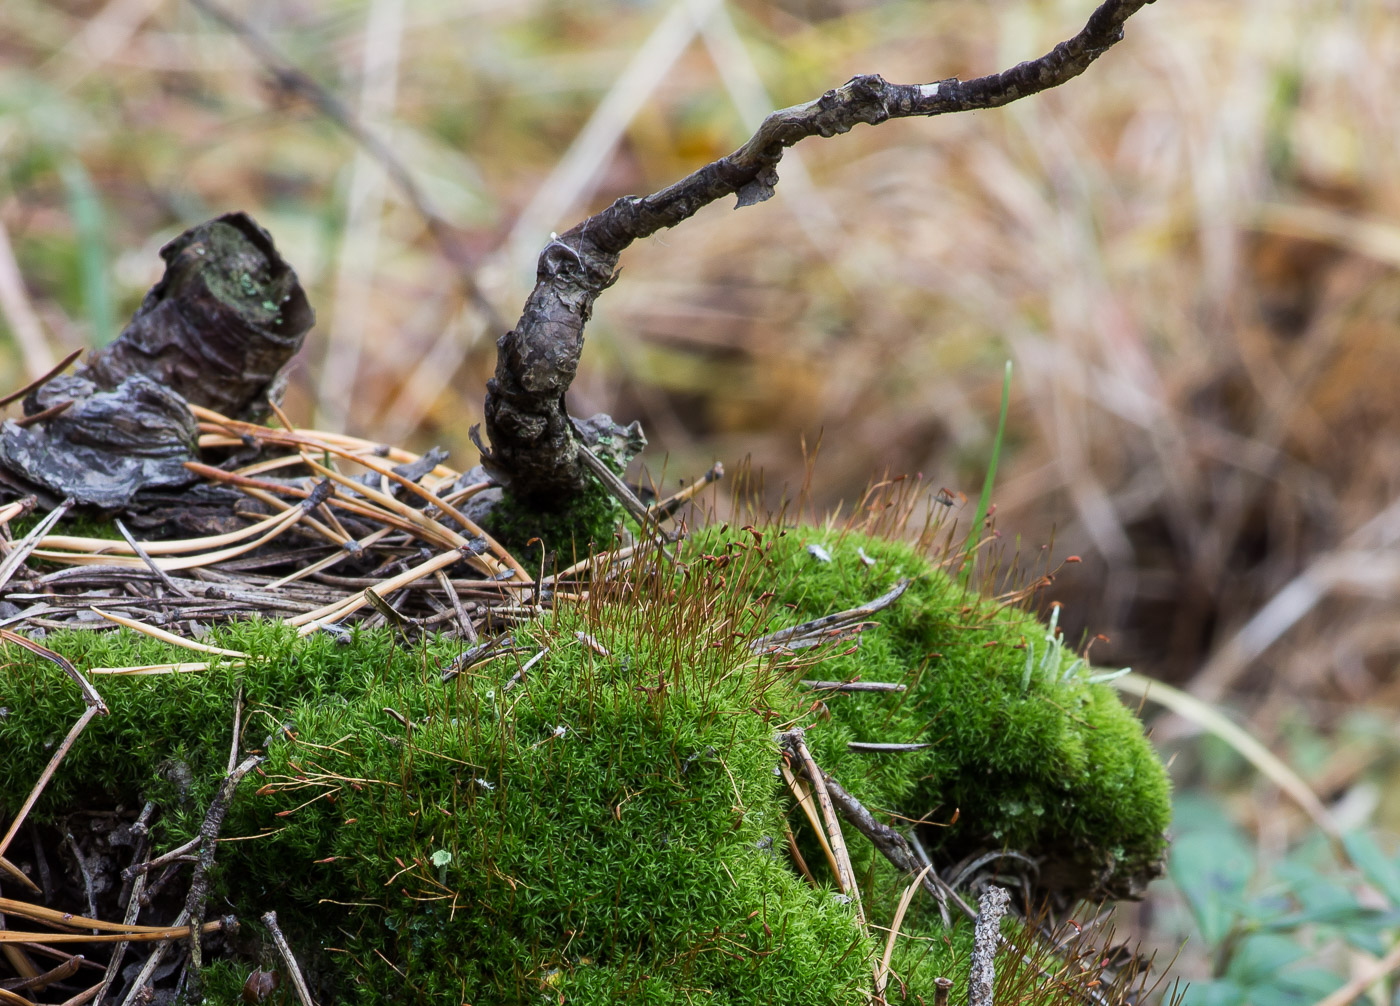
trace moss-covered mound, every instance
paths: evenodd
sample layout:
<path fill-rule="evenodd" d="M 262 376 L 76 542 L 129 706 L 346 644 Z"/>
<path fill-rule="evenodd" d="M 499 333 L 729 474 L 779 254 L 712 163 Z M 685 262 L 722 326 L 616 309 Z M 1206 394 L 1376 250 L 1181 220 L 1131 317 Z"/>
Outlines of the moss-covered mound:
<path fill-rule="evenodd" d="M 154 677 L 95 677 L 112 713 L 87 727 L 35 811 L 51 821 L 75 807 L 160 804 L 162 849 L 193 833 L 226 767 L 236 698 L 242 692 L 241 750 L 264 749 L 268 759 L 237 794 L 218 853 L 218 894 L 246 921 L 275 908 L 325 1001 L 435 1003 L 613 1002 L 864 1003 L 885 933 L 860 929 L 850 903 L 794 872 L 785 827 L 804 829 L 776 772 L 778 729 L 802 723 L 820 764 L 871 807 L 956 825 L 926 832 L 943 855 L 1003 846 L 1089 871 L 1104 888 L 1121 889 L 1159 858 L 1167 815 L 1165 778 L 1133 717 L 1026 614 L 971 600 L 906 548 L 808 529 L 782 535 L 712 530 L 688 547 L 685 573 L 631 574 L 607 597 L 569 604 L 515 631 L 516 649 L 442 680 L 461 644 L 407 645 L 386 633 L 355 633 L 347 646 L 322 635 L 299 641 L 283 626 L 244 623 L 219 632 L 220 642 L 258 655 L 247 667 Z M 0 815 L 12 815 L 81 707 L 75 687 L 50 666 L 10 647 L 0 683 Z M 918 897 L 896 944 L 893 985 L 911 1002 L 932 1001 L 935 976 L 962 979 L 970 925 L 944 931 L 928 898 Z M 868 601 L 902 576 L 918 578 L 902 600 L 874 618 L 854 651 L 846 640 L 790 660 L 752 653 L 750 640 L 772 628 Z M 179 659 L 188 655 L 131 635 L 62 633 L 46 641 L 84 669 Z M 849 832 L 870 920 L 886 926 L 907 883 Z M 813 697 L 801 677 L 905 681 L 905 693 Z M 206 969 L 207 1001 L 234 1004 L 247 965 L 225 959 Z M 874 755 L 848 750 L 847 740 L 933 742 L 922 751 Z M 821 542 L 831 561 L 816 560 L 804 546 Z"/>
<path fill-rule="evenodd" d="M 899 602 L 872 618 L 875 628 L 862 634 L 858 648 L 841 645 L 807 677 L 902 683 L 906 692 L 839 694 L 824 699 L 831 720 L 810 732 L 820 763 L 863 802 L 935 824 L 924 832 L 946 862 L 979 851 L 1011 849 L 1041 860 L 1039 884 L 1043 889 L 1084 897 L 1131 897 L 1161 872 L 1170 807 L 1169 782 L 1138 721 L 1103 681 L 1115 675 L 1096 672 L 1028 611 L 970 595 L 908 546 L 841 531 L 798 527 L 768 544 L 772 570 L 759 587 L 776 592 L 774 625 L 791 624 L 864 604 L 906 577 L 914 581 Z M 850 751 L 847 742 L 928 743 L 923 750 L 886 754 Z M 697 543 L 702 548 L 723 548 L 728 534 L 712 530 Z"/>

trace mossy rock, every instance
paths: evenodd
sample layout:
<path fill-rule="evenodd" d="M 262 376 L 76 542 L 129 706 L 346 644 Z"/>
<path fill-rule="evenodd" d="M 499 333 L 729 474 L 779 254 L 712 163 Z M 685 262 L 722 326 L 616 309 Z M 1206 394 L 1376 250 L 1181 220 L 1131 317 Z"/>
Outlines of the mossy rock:
<path fill-rule="evenodd" d="M 860 646 L 823 661 L 817 678 L 903 683 L 905 692 L 842 694 L 824 699 L 831 721 L 810 731 L 819 762 L 866 805 L 897 809 L 906 817 L 935 822 L 923 832 L 944 861 L 1007 848 L 1040 860 L 1039 888 L 1074 898 L 1139 898 L 1148 882 L 1161 874 L 1170 809 L 1170 784 L 1138 721 L 1097 673 L 1028 610 L 973 595 L 906 545 L 866 538 L 840 529 L 798 528 L 776 539 L 767 551 L 774 566 L 763 590 L 775 590 L 776 624 L 794 623 L 863 604 L 906 576 L 914 581 L 899 602 L 873 619 L 879 627 L 862 635 Z M 852 753 L 848 741 L 929 743 L 924 750 L 886 754 Z M 698 545 L 719 544 L 723 537 L 712 531 Z"/>
<path fill-rule="evenodd" d="M 216 895 L 248 923 L 273 908 L 325 1001 L 431 1003 L 865 1003 L 884 936 L 863 933 L 847 900 L 800 877 L 790 861 L 784 824 L 804 830 L 777 775 L 777 729 L 802 723 L 818 761 L 868 806 L 951 825 L 925 829 L 937 860 L 1002 847 L 1040 857 L 1065 890 L 1129 891 L 1152 872 L 1162 853 L 1168 812 L 1166 777 L 1131 713 L 1023 612 L 968 595 L 908 548 L 846 533 L 801 528 L 784 533 L 712 528 L 686 546 L 684 572 L 638 571 L 584 604 L 567 604 L 515 633 L 522 650 L 441 679 L 461 643 L 404 644 L 386 632 L 354 631 L 347 645 L 322 634 L 299 641 L 287 626 L 250 621 L 217 631 L 217 642 L 258 655 L 247 667 L 180 675 L 95 678 L 112 714 L 91 722 L 33 812 L 39 821 L 59 821 L 72 808 L 160 803 L 162 849 L 193 835 L 226 767 L 236 693 L 243 695 L 242 750 L 265 749 L 267 758 L 234 799 L 219 845 Z M 9 646 L 0 682 L 0 815 L 12 815 L 81 708 L 76 689 L 51 666 Z M 920 895 L 905 921 L 892 964 L 907 1002 L 932 1001 L 935 976 L 964 980 L 971 925 L 942 929 L 936 909 Z M 873 619 L 859 641 L 804 651 L 806 667 L 752 653 L 749 641 L 774 628 L 869 601 L 902 577 L 916 578 L 905 597 Z M 84 669 L 183 659 L 189 654 L 131 634 L 62 632 L 45 641 Z M 884 926 L 907 882 L 849 831 L 867 913 Z M 251 952 L 275 959 L 252 938 L 205 969 L 205 1002 L 235 1004 Z M 797 681 L 810 676 L 906 682 L 904 693 L 815 697 Z M 882 756 L 850 752 L 847 740 L 932 741 L 926 750 Z M 514 687 L 510 679 L 544 646 L 549 650 Z M 1066 1001 L 1052 986 L 1027 1001 Z M 821 544 L 831 560 L 815 559 L 806 545 Z"/>

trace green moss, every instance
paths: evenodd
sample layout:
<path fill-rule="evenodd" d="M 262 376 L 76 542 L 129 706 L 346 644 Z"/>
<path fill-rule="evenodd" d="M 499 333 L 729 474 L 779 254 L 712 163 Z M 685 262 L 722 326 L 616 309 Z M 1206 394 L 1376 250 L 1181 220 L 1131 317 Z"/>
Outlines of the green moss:
<path fill-rule="evenodd" d="M 612 547 L 614 537 L 625 515 L 621 505 L 600 485 L 593 481 L 569 509 L 558 511 L 535 510 L 506 494 L 491 512 L 486 529 L 509 550 L 521 555 L 537 554 L 540 547 L 557 557 L 561 566 L 566 566 L 589 555 Z"/>
<path fill-rule="evenodd" d="M 120 540 L 121 536 L 111 520 L 88 508 L 79 506 L 72 509 L 55 525 L 49 534 Z M 12 537 L 17 540 L 26 535 L 47 516 L 47 511 L 37 510 L 11 521 L 9 525 Z"/>
<path fill-rule="evenodd" d="M 532 507 L 514 497 L 508 489 L 487 518 L 487 528 L 499 542 L 523 555 L 534 555 L 540 546 L 561 565 L 568 565 L 613 546 L 614 537 L 627 521 L 624 508 L 595 477 L 589 477 L 587 487 L 571 499 L 567 507 L 558 509 Z M 624 477 L 629 462 L 646 446 L 646 439 L 637 423 L 624 427 L 614 424 L 609 416 L 599 414 L 579 423 L 576 428 L 597 458 L 619 477 Z"/>
<path fill-rule="evenodd" d="M 866 804 L 949 825 L 930 830 L 927 837 L 949 860 L 974 851 L 1004 848 L 1043 858 L 1041 884 L 1083 895 L 1128 896 L 1160 873 L 1170 809 L 1169 782 L 1136 717 L 1066 647 L 1047 641 L 1047 627 L 1021 608 L 1000 606 L 964 590 L 905 545 L 839 532 L 800 527 L 769 542 L 772 575 L 761 587 L 775 592 L 776 624 L 790 624 L 854 607 L 882 594 L 903 576 L 915 581 L 899 603 L 872 619 L 879 627 L 862 635 L 859 648 L 828 656 L 809 677 L 904 683 L 907 692 L 831 696 L 824 701 L 831 720 L 811 730 L 809 740 L 821 764 Z M 850 752 L 847 741 L 931 743 L 928 749 L 894 755 Z M 723 548 L 733 535 L 713 529 L 696 540 L 699 550 Z M 807 545 L 824 548 L 831 561 L 814 557 Z"/>
<path fill-rule="evenodd" d="M 969 598 L 904 547 L 803 529 L 757 543 L 751 532 L 709 531 L 688 546 L 684 573 L 632 581 L 618 604 L 599 597 L 518 630 L 522 653 L 493 659 L 444 684 L 440 672 L 460 646 L 440 641 L 406 649 L 386 633 L 354 632 L 347 646 L 320 634 L 301 641 L 285 626 L 251 621 L 218 631 L 217 642 L 259 655 L 248 667 L 170 676 L 94 678 L 113 713 L 90 723 L 35 810 L 38 820 L 56 820 L 73 806 L 159 800 L 162 849 L 193 833 L 227 763 L 235 696 L 242 689 L 242 750 L 264 749 L 268 759 L 240 791 L 222 833 L 247 840 L 220 844 L 216 894 L 249 920 L 274 908 L 324 1001 L 430 1003 L 616 1002 L 863 1003 L 881 940 L 862 935 L 848 904 L 793 872 L 782 824 L 803 828 L 775 774 L 778 727 L 803 721 L 819 762 L 871 806 L 959 822 L 937 834 L 944 851 L 1006 846 L 1091 866 L 1112 883 L 1160 855 L 1166 796 L 1164 778 L 1134 719 L 1103 686 L 1088 684 L 1060 652 L 1022 688 L 1025 653 L 1014 645 L 1046 634 L 1029 616 Z M 11 815 L 82 706 L 74 688 L 50 666 L 10 646 L 0 678 L 0 814 Z M 753 634 L 870 599 L 902 575 L 919 577 L 907 596 L 877 618 L 854 653 L 818 652 L 819 668 L 790 668 L 748 651 Z M 894 960 L 909 996 L 932 1001 L 935 976 L 963 977 L 970 927 L 943 932 L 932 904 L 916 897 Z M 126 634 L 62 632 L 47 641 L 84 669 L 189 658 L 188 653 Z M 884 925 L 907 881 L 851 834 L 867 912 Z M 857 676 L 910 683 L 907 693 L 827 698 L 823 710 L 796 678 Z M 923 752 L 876 757 L 847 751 L 846 739 L 935 741 Z M 242 970 L 221 963 L 209 972 L 205 1001 L 234 1004 Z M 548 646 L 521 685 L 510 684 L 526 660 Z M 817 562 L 803 546 L 819 539 L 833 561 Z"/>

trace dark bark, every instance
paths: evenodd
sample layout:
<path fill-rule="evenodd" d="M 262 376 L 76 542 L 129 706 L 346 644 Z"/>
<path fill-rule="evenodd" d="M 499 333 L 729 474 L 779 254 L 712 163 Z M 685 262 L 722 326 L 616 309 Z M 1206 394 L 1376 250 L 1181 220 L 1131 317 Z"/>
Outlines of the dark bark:
<path fill-rule="evenodd" d="M 167 268 L 161 280 L 148 293 L 128 326 L 112 344 L 94 354 L 79 373 L 106 391 L 118 387 L 129 375 L 142 374 L 176 392 L 187 401 L 238 419 L 257 420 L 268 414 L 267 398 L 276 394 L 280 375 L 316 319 L 293 269 L 280 257 L 268 232 L 242 212 L 226 214 L 188 230 L 160 249 Z"/>
<path fill-rule="evenodd" d="M 579 456 L 563 398 L 575 375 L 594 301 L 615 280 L 619 254 L 633 241 L 682 222 L 705 205 L 735 193 L 738 208 L 771 198 L 778 179 L 776 167 L 786 148 L 812 135 L 831 136 L 849 131 L 856 124 L 996 107 L 1062 84 L 1076 76 L 1123 37 L 1123 22 L 1151 0 L 1104 0 L 1079 33 L 1042 56 L 999 73 L 967 81 L 948 79 L 932 84 L 892 84 L 877 75 L 860 75 L 813 101 L 771 113 L 751 139 L 735 152 L 648 197 L 625 197 L 552 240 L 539 256 L 536 283 L 517 326 L 499 340 L 496 375 L 488 384 L 485 414 L 491 449 L 482 451 L 484 465 L 509 486 L 516 499 L 542 509 L 562 509 L 585 488 L 588 476 Z"/>
<path fill-rule="evenodd" d="M 143 490 L 182 489 L 198 479 L 184 464 L 198 459 L 197 427 L 186 403 L 205 406 L 235 418 L 259 418 L 280 395 L 281 376 L 314 322 L 314 314 L 292 268 L 279 255 L 269 234 L 244 213 L 230 213 L 188 230 L 160 249 L 167 268 L 120 336 L 70 376 L 49 376 L 23 401 L 27 419 L 6 422 L 0 432 L 0 479 L 24 492 L 41 489 L 54 496 L 109 510 L 126 506 Z"/>

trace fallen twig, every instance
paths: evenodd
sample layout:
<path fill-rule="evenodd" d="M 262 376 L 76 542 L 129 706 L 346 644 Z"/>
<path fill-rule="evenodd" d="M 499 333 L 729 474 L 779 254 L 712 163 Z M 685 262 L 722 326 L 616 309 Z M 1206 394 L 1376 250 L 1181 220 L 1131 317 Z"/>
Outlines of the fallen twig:
<path fill-rule="evenodd" d="M 202 966 L 202 950 L 199 938 L 198 924 L 203 915 L 208 894 L 209 875 L 215 856 L 217 838 L 235 791 L 246 774 L 265 759 L 263 755 L 250 755 L 225 777 L 217 793 L 211 802 L 199 832 L 200 843 L 199 852 L 183 914 L 193 922 L 189 934 L 191 967 L 196 979 Z"/>
<path fill-rule="evenodd" d="M 142 907 L 141 896 L 145 887 L 148 867 L 152 864 L 148 861 L 123 870 L 123 880 L 130 879 L 131 884 L 125 907 L 124 923 L 128 928 L 134 925 Z M 127 942 L 120 942 L 113 949 L 96 997 L 99 1004 L 120 972 L 122 962 L 129 945 Z"/>
<path fill-rule="evenodd" d="M 926 749 L 934 746 L 932 742 L 916 743 L 893 743 L 851 741 L 846 744 L 849 750 L 871 753 L 895 753 L 916 751 Z"/>
<path fill-rule="evenodd" d="M 184 597 L 193 597 L 182 587 L 178 586 L 164 570 L 152 560 L 151 556 L 136 540 L 120 519 L 114 519 L 113 524 L 133 551 L 146 565 L 159 580 L 171 591 Z"/>
<path fill-rule="evenodd" d="M 12 546 L 0 567 L 0 588 L 3 588 L 36 547 L 39 542 L 67 511 L 74 504 L 71 498 L 63 501 L 48 514 L 23 538 Z"/>
<path fill-rule="evenodd" d="M 847 681 L 843 682 L 833 681 L 807 680 L 803 679 L 797 683 L 803 687 L 819 691 L 860 692 L 903 692 L 907 690 L 907 685 L 898 683 L 874 681 L 870 682 L 858 681 Z"/>
<path fill-rule="evenodd" d="M 969 1006 L 993 1006 L 993 994 L 995 978 L 995 957 L 1000 941 L 1000 920 L 1007 910 L 1010 896 L 1005 889 L 989 885 L 981 896 L 976 921 L 969 982 Z"/>
<path fill-rule="evenodd" d="M 837 878 L 843 892 L 849 895 L 854 903 L 858 920 L 864 929 L 865 923 L 864 913 L 856 880 L 824 774 L 818 768 L 805 743 L 804 731 L 799 727 L 780 735 L 780 743 L 794 756 L 812 784 L 822 815 L 837 867 Z"/>
<path fill-rule="evenodd" d="M 477 642 L 477 634 L 469 616 L 466 611 L 455 588 L 450 579 L 444 572 L 438 571 L 435 575 L 436 580 L 451 603 L 457 621 L 465 637 L 472 643 Z"/>
<path fill-rule="evenodd" d="M 135 1003 L 144 999 L 143 990 L 158 966 L 170 944 L 171 939 L 179 937 L 166 937 L 153 950 L 139 972 L 121 1006 L 131 1006 Z M 188 909 L 183 909 L 176 920 L 176 924 L 186 931 L 191 928 L 183 924 L 188 917 Z"/>
<path fill-rule="evenodd" d="M 906 874 L 923 876 L 923 885 L 939 901 L 944 897 L 937 886 L 938 874 L 930 868 L 925 874 L 921 872 L 925 864 L 921 864 L 903 835 L 879 821 L 855 798 L 842 788 L 834 779 L 825 778 L 825 787 L 833 804 L 850 823 L 870 840 L 876 847 L 897 869 Z"/>
<path fill-rule="evenodd" d="M 288 942 L 279 927 L 275 911 L 269 911 L 260 918 L 270 931 L 276 946 L 291 975 L 293 986 L 302 1006 L 315 1006 L 307 984 Z"/>
<path fill-rule="evenodd" d="M 833 803 L 847 820 L 870 839 L 877 849 L 900 871 L 912 875 L 931 865 L 927 855 L 919 848 L 917 859 L 913 850 L 917 846 L 917 838 L 913 845 L 899 833 L 875 819 L 861 803 L 842 788 L 835 780 L 827 777 L 826 784 Z M 946 903 L 949 899 L 970 919 L 976 918 L 976 913 L 951 885 L 947 884 L 934 870 L 930 869 L 923 877 L 923 886 L 937 900 L 946 927 L 950 922 L 946 909 Z M 1092 988 L 1070 990 L 1074 994 L 1087 1001 L 1104 1006 L 1105 998 Z M 1017 951 L 1023 963 L 1035 969 L 1043 978 L 1054 978 L 1048 971 L 1025 954 Z M 1002 942 L 1010 942 L 1001 937 Z"/>
<path fill-rule="evenodd" d="M 753 652 L 765 652 L 779 647 L 798 648 L 808 639 L 822 642 L 821 637 L 852 626 L 852 624 L 864 620 L 895 603 L 909 587 L 912 581 L 906 577 L 884 594 L 860 606 L 813 619 L 795 626 L 772 632 L 749 643 L 749 649 Z"/>

